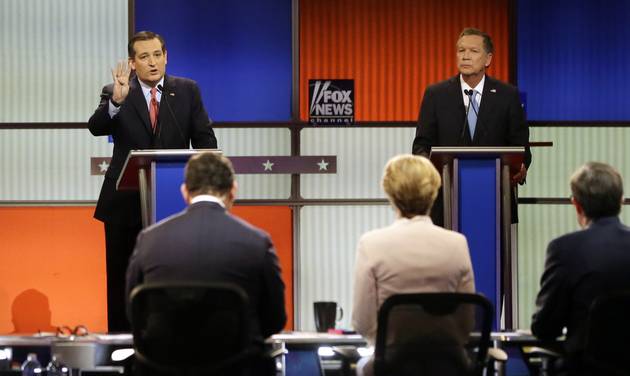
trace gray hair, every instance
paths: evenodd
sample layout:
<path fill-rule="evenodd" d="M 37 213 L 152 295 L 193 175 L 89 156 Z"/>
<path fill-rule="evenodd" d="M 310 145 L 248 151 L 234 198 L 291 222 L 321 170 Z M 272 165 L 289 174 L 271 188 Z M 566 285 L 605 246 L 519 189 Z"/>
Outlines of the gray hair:
<path fill-rule="evenodd" d="M 621 209 L 623 194 L 623 184 L 621 175 L 616 169 L 607 164 L 599 162 L 588 162 L 573 173 L 570 182 L 571 191 L 574 198 L 580 205 L 589 219 L 596 219 L 611 216 L 616 216 L 620 213 Z"/>

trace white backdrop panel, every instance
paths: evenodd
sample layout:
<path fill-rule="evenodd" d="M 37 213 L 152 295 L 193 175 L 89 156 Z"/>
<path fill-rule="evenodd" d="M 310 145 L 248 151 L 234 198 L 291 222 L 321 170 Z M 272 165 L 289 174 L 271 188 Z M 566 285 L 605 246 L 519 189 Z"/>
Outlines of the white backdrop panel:
<path fill-rule="evenodd" d="M 333 198 L 385 198 L 380 185 L 380 181 L 385 164 L 393 156 L 403 153 L 410 153 L 415 130 L 414 128 L 333 128 L 303 129 L 301 136 L 301 154 L 306 155 L 337 155 L 337 175 L 302 175 L 301 180 L 301 193 L 304 198 L 314 199 Z"/>
<path fill-rule="evenodd" d="M 85 122 L 98 103 L 98 95 L 103 85 L 112 81 L 110 68 L 120 59 L 125 59 L 128 36 L 128 0 L 54 0 L 49 1 L 35 0 L 1 0 L 0 5 L 0 85 L 3 92 L 0 102 L 0 123 L 37 122 Z"/>
<path fill-rule="evenodd" d="M 297 329 L 314 331 L 313 302 L 324 300 L 337 302 L 344 310 L 343 319 L 337 324 L 338 328 L 351 328 L 352 284 L 356 245 L 361 235 L 370 230 L 386 226 L 393 222 L 395 216 L 393 210 L 388 206 L 314 206 L 301 208 L 300 245 L 298 283 L 299 289 L 296 307 L 298 312 Z"/>
<path fill-rule="evenodd" d="M 599 161 L 608 163 L 617 168 L 624 177 L 630 180 L 630 152 L 628 146 L 630 142 L 630 128 L 616 127 L 532 127 L 530 131 L 530 141 L 553 141 L 553 147 L 546 147 L 532 148 L 533 158 L 532 164 L 528 172 L 527 183 L 519 188 L 519 197 L 569 197 L 570 194 L 568 180 L 573 171 L 586 162 L 591 161 Z"/>
<path fill-rule="evenodd" d="M 227 128 L 215 129 L 219 149 L 223 150 L 225 156 L 285 156 L 290 155 L 290 131 L 285 128 L 237 128 L 231 129 Z M 268 174 L 264 175 L 252 174 L 250 175 L 238 175 L 237 180 L 239 185 L 238 198 L 243 199 L 289 199 L 291 178 L 290 174 Z"/>
<path fill-rule="evenodd" d="M 64 200 L 96 200 L 103 180 L 103 176 L 91 176 L 90 158 L 98 156 L 110 156 L 112 148 L 105 137 L 93 137 L 87 129 L 60 129 L 54 130 L 14 129 L 12 130 L 0 130 L 0 200 L 12 201 L 19 200 L 41 200 L 45 201 Z"/>

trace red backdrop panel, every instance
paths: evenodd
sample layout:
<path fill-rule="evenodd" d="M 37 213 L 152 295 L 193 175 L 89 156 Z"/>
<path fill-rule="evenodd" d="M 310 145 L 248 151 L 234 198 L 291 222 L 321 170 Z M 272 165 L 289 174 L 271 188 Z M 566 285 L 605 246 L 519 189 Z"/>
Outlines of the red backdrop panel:
<path fill-rule="evenodd" d="M 455 61 L 455 45 L 457 37 L 464 27 L 473 26 L 488 32 L 492 36 L 495 46 L 495 54 L 489 74 L 503 80 L 509 80 L 509 55 L 508 0 L 456 0 L 434 1 L 398 0 L 300 0 L 300 84 L 300 119 L 308 120 L 308 80 L 320 78 L 346 78 L 355 80 L 355 121 L 416 121 L 425 86 L 443 80 L 457 73 Z"/>
<path fill-rule="evenodd" d="M 103 224 L 92 218 L 94 207 L 0 207 L 0 254 L 2 258 L 0 265 L 0 333 L 50 331 L 56 326 L 85 324 L 90 331 L 103 332 L 107 331 L 106 304 L 106 285 Z"/>
<path fill-rule="evenodd" d="M 285 284 L 285 307 L 288 318 L 286 328 L 290 330 L 294 328 L 293 311 L 293 251 L 292 216 L 292 209 L 288 207 L 276 206 L 235 206 L 232 210 L 233 214 L 262 229 L 269 233 L 271 237 L 281 264 L 283 280 Z"/>
<path fill-rule="evenodd" d="M 1 207 L 0 212 L 0 327 L 0 334 L 15 333 L 32 333 L 40 331 L 54 331 L 55 327 L 63 325 L 74 326 L 84 324 L 93 332 L 107 332 L 105 254 L 103 224 L 91 218 L 95 207 Z M 233 208 L 234 214 L 263 229 L 271 235 L 279 257 L 286 287 L 286 307 L 289 318 L 287 329 L 293 328 L 293 296 L 292 213 L 289 207 L 255 207 L 248 206 Z"/>

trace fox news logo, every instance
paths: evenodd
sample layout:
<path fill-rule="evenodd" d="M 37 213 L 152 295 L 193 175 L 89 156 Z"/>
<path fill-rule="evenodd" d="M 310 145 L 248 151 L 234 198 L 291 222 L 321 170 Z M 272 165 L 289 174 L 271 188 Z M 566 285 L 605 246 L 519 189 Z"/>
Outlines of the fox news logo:
<path fill-rule="evenodd" d="M 345 124 L 349 125 L 354 123 L 354 80 L 349 79 L 337 80 L 327 80 L 315 79 L 309 81 L 309 101 L 310 105 L 309 112 L 309 122 L 312 124 Z"/>

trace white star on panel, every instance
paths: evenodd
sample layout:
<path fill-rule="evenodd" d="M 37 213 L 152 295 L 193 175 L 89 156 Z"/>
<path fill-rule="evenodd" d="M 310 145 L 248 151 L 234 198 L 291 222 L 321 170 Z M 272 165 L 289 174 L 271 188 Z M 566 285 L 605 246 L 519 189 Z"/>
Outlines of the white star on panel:
<path fill-rule="evenodd" d="M 109 166 L 109 164 L 105 161 L 104 160 L 98 165 L 100 169 L 100 172 L 106 172 Z"/>
<path fill-rule="evenodd" d="M 317 163 L 318 166 L 320 171 L 323 170 L 327 170 L 327 167 L 329 163 L 322 159 L 321 162 Z"/>
<path fill-rule="evenodd" d="M 264 171 L 272 171 L 272 166 L 275 164 L 269 161 L 271 160 L 267 160 L 266 162 L 262 164 L 264 167 Z"/>

